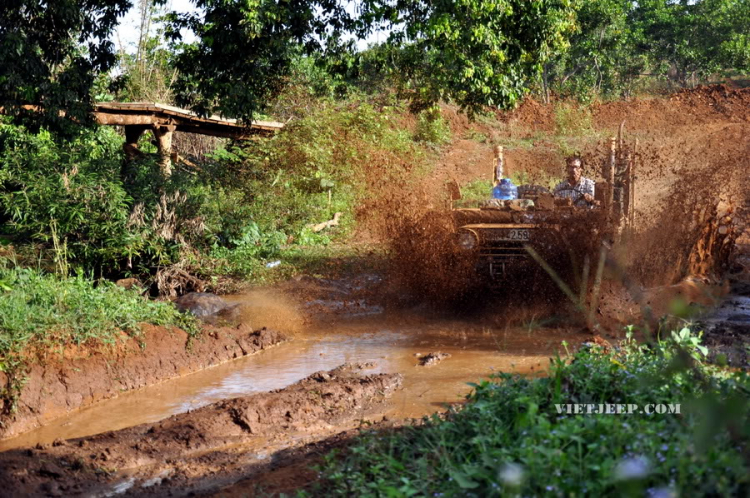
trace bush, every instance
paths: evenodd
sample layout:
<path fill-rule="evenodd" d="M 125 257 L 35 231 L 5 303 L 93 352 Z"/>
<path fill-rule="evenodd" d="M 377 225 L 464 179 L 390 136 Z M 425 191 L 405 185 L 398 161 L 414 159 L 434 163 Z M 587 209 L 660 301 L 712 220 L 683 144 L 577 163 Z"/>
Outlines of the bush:
<path fill-rule="evenodd" d="M 141 296 L 137 289 L 127 290 L 106 281 L 94 282 L 80 275 L 64 278 L 29 269 L 0 267 L 0 280 L 2 284 L 0 306 L 0 357 L 12 351 L 19 352 L 31 346 L 59 347 L 69 344 L 85 344 L 90 343 L 113 344 L 122 331 L 136 338 L 140 333 L 142 323 L 178 326 L 194 334 L 198 329 L 191 315 L 180 314 L 171 303 L 151 301 Z"/>
<path fill-rule="evenodd" d="M 593 129 L 593 121 L 591 109 L 586 106 L 560 102 L 555 105 L 554 114 L 557 135 L 568 136 L 583 136 L 591 133 Z"/>
<path fill-rule="evenodd" d="M 122 332 L 138 339 L 143 323 L 180 327 L 192 335 L 198 334 L 199 329 L 192 315 L 182 314 L 170 303 L 151 301 L 139 295 L 136 289 L 127 290 L 106 281 L 94 282 L 80 275 L 73 277 L 58 277 L 33 270 L 14 267 L 6 260 L 0 259 L 0 372 L 4 372 L 9 380 L 9 387 L 0 388 L 0 408 L 9 409 L 23 382 L 22 375 L 26 364 L 39 353 L 45 355 L 57 351 L 62 352 L 67 345 L 112 345 L 120 339 Z"/>
<path fill-rule="evenodd" d="M 22 241 L 33 241 L 62 248 L 69 258 L 92 265 L 100 265 L 128 257 L 133 243 L 126 228 L 130 198 L 119 180 L 121 157 L 119 137 L 111 130 L 102 130 L 98 133 L 82 136 L 69 145 L 57 145 L 49 133 L 28 134 L 22 128 L 0 124 L 0 212 L 9 219 L 8 228 L 13 236 Z"/>
<path fill-rule="evenodd" d="M 121 151 L 122 139 L 110 128 L 104 127 L 86 133 L 69 143 L 61 143 L 46 131 L 31 135 L 19 127 L 0 124 L 0 217 L 8 220 L 7 229 L 22 252 L 29 252 L 30 244 L 35 244 L 43 259 L 55 261 L 58 272 L 66 274 L 71 270 L 114 276 L 127 272 L 150 274 L 155 268 L 177 262 L 186 248 L 208 249 L 217 244 L 231 244 L 252 220 L 247 194 L 239 189 L 217 184 L 214 178 L 196 176 L 179 170 L 167 180 L 161 177 L 155 158 L 149 156 L 126 165 Z"/>
<path fill-rule="evenodd" d="M 427 143 L 436 146 L 442 145 L 450 141 L 451 137 L 450 127 L 441 116 L 439 108 L 436 107 L 423 111 L 419 114 L 415 134 L 415 140 Z"/>
<path fill-rule="evenodd" d="M 376 108 L 372 103 L 354 97 L 344 102 L 317 101 L 317 106 L 308 110 L 308 114 L 289 123 L 284 131 L 270 139 L 217 151 L 209 168 L 222 174 L 213 173 L 214 177 L 230 178 L 246 192 L 252 224 L 243 227 L 242 231 L 259 230 L 259 238 L 274 238 L 278 232 L 294 243 L 306 245 L 329 242 L 329 237 L 344 237 L 354 225 L 358 203 L 370 194 L 370 186 L 380 180 L 385 170 L 418 167 L 426 163 L 427 149 L 413 140 L 399 125 L 397 118 L 402 109 L 387 107 Z M 336 212 L 342 212 L 341 225 L 322 236 L 311 235 L 308 225 L 332 219 Z"/>
<path fill-rule="evenodd" d="M 696 363 L 703 355 L 684 334 L 653 349 L 629 342 L 618 352 L 604 353 L 597 348 L 580 350 L 570 361 L 554 360 L 548 377 L 532 379 L 504 373 L 477 384 L 464 408 L 450 413 L 443 419 L 435 415 L 421 426 L 408 427 L 390 434 L 368 432 L 358 439 L 344 456 L 329 455 L 323 468 L 323 490 L 327 496 L 565 496 L 643 495 L 700 496 L 747 496 L 750 471 L 742 453 L 750 441 L 748 388 L 750 384 L 749 374 L 725 372 Z M 570 403 L 632 403 L 643 407 L 649 404 L 681 404 L 682 415 L 607 414 L 570 414 L 558 411 L 557 405 Z"/>

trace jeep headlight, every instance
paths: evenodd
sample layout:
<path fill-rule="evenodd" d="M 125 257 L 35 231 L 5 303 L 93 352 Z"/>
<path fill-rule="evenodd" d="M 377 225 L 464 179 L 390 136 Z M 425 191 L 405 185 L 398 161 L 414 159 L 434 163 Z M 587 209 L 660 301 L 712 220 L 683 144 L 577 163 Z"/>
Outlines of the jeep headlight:
<path fill-rule="evenodd" d="M 475 234 L 469 231 L 464 231 L 459 234 L 458 239 L 458 244 L 460 248 L 467 251 L 472 250 L 476 247 L 477 243 L 477 238 Z"/>

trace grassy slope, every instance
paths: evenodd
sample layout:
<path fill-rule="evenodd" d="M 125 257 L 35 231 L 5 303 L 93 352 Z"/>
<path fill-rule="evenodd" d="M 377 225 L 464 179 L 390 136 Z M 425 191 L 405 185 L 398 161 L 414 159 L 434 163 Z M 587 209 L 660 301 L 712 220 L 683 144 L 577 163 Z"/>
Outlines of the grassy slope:
<path fill-rule="evenodd" d="M 192 334 L 197 334 L 199 330 L 193 317 L 179 313 L 171 303 L 151 301 L 141 296 L 136 289 L 127 290 L 105 281 L 94 282 L 81 276 L 63 278 L 29 269 L 20 269 L 6 264 L 0 267 L 0 371 L 7 376 L 7 385 L 0 387 L 0 405 L 6 410 L 13 408 L 13 402 L 23 384 L 25 367 L 33 360 L 37 351 L 62 353 L 65 347 L 72 344 L 94 346 L 114 344 L 125 333 L 133 337 L 139 337 L 142 323 L 180 327 Z"/>

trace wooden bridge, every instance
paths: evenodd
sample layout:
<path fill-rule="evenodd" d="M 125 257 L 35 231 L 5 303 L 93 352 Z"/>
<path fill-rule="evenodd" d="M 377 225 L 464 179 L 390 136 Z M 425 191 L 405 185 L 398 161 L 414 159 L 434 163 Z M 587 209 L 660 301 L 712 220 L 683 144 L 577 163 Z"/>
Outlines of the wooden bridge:
<path fill-rule="evenodd" d="M 170 175 L 173 157 L 172 150 L 172 135 L 176 131 L 243 140 L 272 136 L 284 127 L 283 123 L 268 121 L 255 121 L 249 126 L 243 125 L 232 119 L 225 119 L 214 116 L 203 118 L 188 110 L 162 104 L 146 102 L 122 103 L 111 102 L 95 104 L 95 116 L 98 123 L 105 125 L 116 125 L 124 127 L 126 139 L 124 149 L 129 158 L 141 153 L 137 147 L 138 140 L 143 133 L 149 130 L 153 132 L 159 150 L 162 173 L 166 176 Z"/>

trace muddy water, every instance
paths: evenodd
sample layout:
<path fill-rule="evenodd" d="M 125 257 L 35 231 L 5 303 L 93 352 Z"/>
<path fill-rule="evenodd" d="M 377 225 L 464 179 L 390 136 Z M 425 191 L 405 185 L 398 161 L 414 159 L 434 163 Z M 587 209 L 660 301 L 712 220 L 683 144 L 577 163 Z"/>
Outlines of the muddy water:
<path fill-rule="evenodd" d="M 234 299 L 248 304 L 245 310 L 254 327 L 268 326 L 295 331 L 293 340 L 269 350 L 155 386 L 128 393 L 56 420 L 38 430 L 0 442 L 0 451 L 20 447 L 89 435 L 155 421 L 221 400 L 285 387 L 317 371 L 331 369 L 344 363 L 373 363 L 364 372 L 398 372 L 404 374 L 404 388 L 395 395 L 386 411 L 391 417 L 418 417 L 443 409 L 446 404 L 459 401 L 471 388 L 465 383 L 476 381 L 496 371 L 531 373 L 543 371 L 563 339 L 572 344 L 585 340 L 586 336 L 563 330 L 528 327 L 499 329 L 464 321 L 429 320 L 414 314 L 387 315 L 378 308 L 339 315 L 335 319 L 313 325 L 305 325 L 296 310 L 278 300 L 267 300 L 258 294 Z M 452 355 L 433 366 L 418 366 L 420 355 L 438 351 Z"/>

